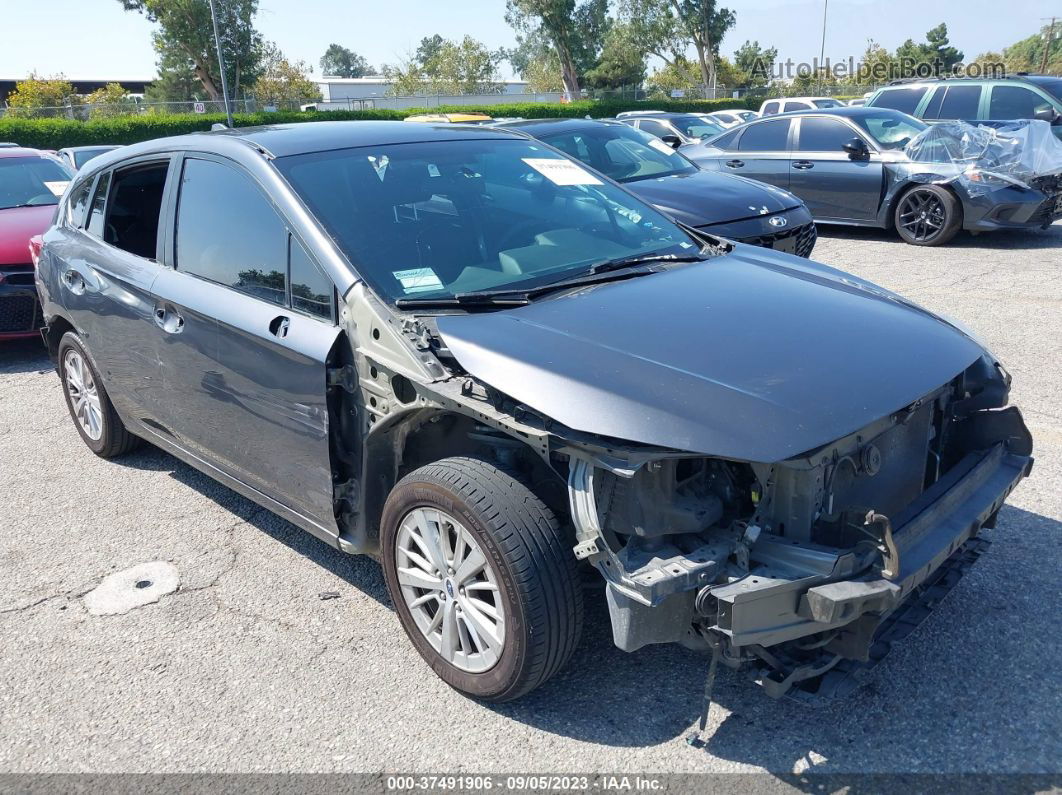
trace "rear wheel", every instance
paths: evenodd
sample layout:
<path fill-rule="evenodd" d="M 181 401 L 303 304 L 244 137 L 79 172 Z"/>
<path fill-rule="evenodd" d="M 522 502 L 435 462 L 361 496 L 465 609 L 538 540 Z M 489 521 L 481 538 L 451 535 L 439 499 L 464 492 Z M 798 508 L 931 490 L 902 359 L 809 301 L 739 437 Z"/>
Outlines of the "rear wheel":
<path fill-rule="evenodd" d="M 111 458 L 129 452 L 138 444 L 139 438 L 128 432 L 111 403 L 97 371 L 93 365 L 79 337 L 74 332 L 66 332 L 61 339 L 58 350 L 59 371 L 69 412 L 82 439 L 93 452 L 104 458 Z"/>
<path fill-rule="evenodd" d="M 516 699 L 543 683 L 563 666 L 575 649 L 582 627 L 582 597 L 572 545 L 551 510 L 514 476 L 481 459 L 450 458 L 419 468 L 398 483 L 387 499 L 381 523 L 382 560 L 388 588 L 405 631 L 421 655 L 444 681 L 470 696 L 492 701 Z"/>
<path fill-rule="evenodd" d="M 962 224 L 962 210 L 958 199 L 948 190 L 940 186 L 927 184 L 914 187 L 907 191 L 898 202 L 894 214 L 894 221 L 897 231 L 905 242 L 915 245 L 926 246 L 942 245 L 953 239 Z"/>

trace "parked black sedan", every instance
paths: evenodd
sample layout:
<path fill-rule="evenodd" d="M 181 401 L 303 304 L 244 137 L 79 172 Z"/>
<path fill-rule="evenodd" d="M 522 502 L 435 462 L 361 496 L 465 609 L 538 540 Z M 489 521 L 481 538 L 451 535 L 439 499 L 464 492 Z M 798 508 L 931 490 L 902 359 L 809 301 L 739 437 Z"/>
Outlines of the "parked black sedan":
<path fill-rule="evenodd" d="M 642 199 L 684 224 L 721 237 L 809 257 L 816 243 L 816 229 L 810 213 L 799 199 L 784 189 L 765 185 L 742 177 L 717 174 L 701 168 L 657 138 L 620 122 L 577 119 L 517 121 L 503 125 L 506 129 L 517 129 L 549 144 L 622 184 Z"/>
<path fill-rule="evenodd" d="M 1002 178 L 974 163 L 960 163 L 943 151 L 935 158 L 931 147 L 921 147 L 916 160 L 905 148 L 928 128 L 926 124 L 900 111 L 879 108 L 851 107 L 777 115 L 753 121 L 684 152 L 703 167 L 728 174 L 741 174 L 790 191 L 805 202 L 817 222 L 895 229 L 907 243 L 930 246 L 946 244 L 959 230 L 984 231 L 1045 227 L 1062 215 L 1060 179 L 1034 180 L 1032 185 Z"/>

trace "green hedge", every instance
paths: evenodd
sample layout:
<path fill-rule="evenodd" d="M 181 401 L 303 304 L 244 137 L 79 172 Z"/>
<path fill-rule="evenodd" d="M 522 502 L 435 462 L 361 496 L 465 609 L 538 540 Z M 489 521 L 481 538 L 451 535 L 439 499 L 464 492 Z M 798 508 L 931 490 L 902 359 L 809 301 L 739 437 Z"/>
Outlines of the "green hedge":
<path fill-rule="evenodd" d="M 610 117 L 625 110 L 654 109 L 673 111 L 705 111 L 750 107 L 744 100 L 721 99 L 717 100 L 676 100 L 649 102 L 611 100 L 562 103 L 531 103 L 476 106 L 446 106 L 397 110 L 383 109 L 360 111 L 287 112 L 238 114 L 233 118 L 237 126 L 319 121 L 364 120 L 400 120 L 414 113 L 481 112 L 495 117 L 560 118 L 590 116 L 595 118 Z M 145 115 L 92 120 L 0 118 L 0 140 L 16 142 L 24 146 L 46 149 L 98 144 L 129 144 L 151 139 L 208 130 L 212 124 L 226 121 L 221 114 L 145 114 Z M 753 103 L 759 108 L 759 99 Z"/>

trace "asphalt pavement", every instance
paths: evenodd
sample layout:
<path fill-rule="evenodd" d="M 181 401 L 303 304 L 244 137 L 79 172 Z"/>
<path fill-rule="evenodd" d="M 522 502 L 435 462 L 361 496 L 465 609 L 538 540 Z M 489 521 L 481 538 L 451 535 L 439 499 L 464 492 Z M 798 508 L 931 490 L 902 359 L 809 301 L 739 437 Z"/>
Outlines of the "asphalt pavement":
<path fill-rule="evenodd" d="M 940 607 L 872 673 L 866 686 L 843 702 L 816 708 L 771 699 L 736 672 L 721 671 L 705 749 L 690 748 L 683 739 L 696 721 L 707 659 L 678 647 L 650 647 L 629 655 L 614 648 L 602 600 L 593 598 L 580 650 L 561 675 L 519 703 L 490 707 L 462 697 L 430 673 L 400 630 L 375 561 L 343 555 L 151 446 L 118 461 L 98 460 L 80 441 L 64 407 L 59 382 L 39 343 L 7 344 L 0 355 L 0 772 L 149 771 L 691 772 L 852 773 L 883 772 L 1062 772 L 1062 624 L 1062 488 L 1062 224 L 1041 233 L 961 237 L 942 250 L 909 247 L 887 232 L 823 229 L 814 258 L 870 279 L 967 324 L 999 355 L 1014 377 L 1013 400 L 1022 408 L 1036 440 L 1036 466 L 1002 512 L 989 550 Z M 171 582 L 125 604 L 106 600 L 115 582 L 153 582 Z"/>

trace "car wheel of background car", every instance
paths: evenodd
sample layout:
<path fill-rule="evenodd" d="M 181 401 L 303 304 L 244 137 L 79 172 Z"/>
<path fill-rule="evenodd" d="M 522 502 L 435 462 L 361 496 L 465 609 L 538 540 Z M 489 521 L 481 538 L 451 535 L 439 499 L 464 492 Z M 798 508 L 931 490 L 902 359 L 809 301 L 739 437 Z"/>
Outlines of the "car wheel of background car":
<path fill-rule="evenodd" d="M 87 446 L 100 457 L 109 458 L 118 456 L 128 452 L 138 445 L 139 439 L 127 430 L 112 405 L 99 377 L 79 337 L 72 332 L 66 332 L 60 341 L 58 352 L 59 370 L 67 405 L 76 428 Z"/>
<path fill-rule="evenodd" d="M 491 701 L 506 701 L 522 696 L 547 680 L 565 664 L 577 645 L 581 631 L 583 604 L 572 543 L 551 510 L 516 477 L 483 460 L 455 456 L 421 467 L 401 480 L 387 498 L 381 522 L 382 559 L 387 585 L 405 631 L 421 655 L 444 681 L 470 696 Z"/>
<path fill-rule="evenodd" d="M 941 245 L 951 240 L 959 230 L 962 222 L 962 212 L 960 202 L 948 189 L 935 185 L 920 185 L 910 189 L 901 197 L 895 208 L 894 219 L 897 231 L 905 242 L 915 245 L 930 246 Z"/>

